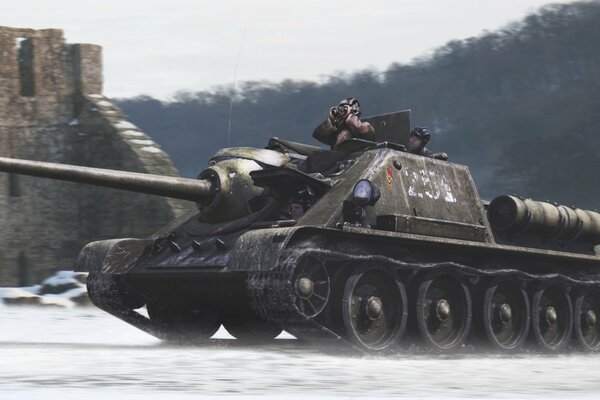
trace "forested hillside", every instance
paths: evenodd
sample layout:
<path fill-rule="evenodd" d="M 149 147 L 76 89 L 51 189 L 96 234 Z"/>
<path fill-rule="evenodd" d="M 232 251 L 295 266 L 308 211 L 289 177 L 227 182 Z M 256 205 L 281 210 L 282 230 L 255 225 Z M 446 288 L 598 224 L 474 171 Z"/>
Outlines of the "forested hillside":
<path fill-rule="evenodd" d="M 462 41 L 453 41 L 408 65 L 393 64 L 385 71 L 364 71 L 330 77 L 323 83 L 300 81 L 266 82 L 246 82 L 238 88 L 233 106 L 230 146 L 264 146 L 271 135 L 316 144 L 311 136 L 314 127 L 325 118 L 329 107 L 344 97 L 352 96 L 361 99 L 365 116 L 411 108 L 413 113 L 413 125 L 429 126 L 433 133 L 430 149 L 449 153 L 451 161 L 469 165 L 484 198 L 489 198 L 502 193 L 516 193 L 542 200 L 549 199 L 582 207 L 600 208 L 600 1 L 548 6 L 505 29 Z M 118 100 L 119 104 L 135 123 L 151 134 L 172 157 L 184 176 L 194 176 L 203 168 L 212 153 L 227 145 L 230 104 L 229 87 L 222 87 L 209 91 L 180 93 L 169 103 L 146 97 Z M 398 52 L 402 51 L 402 38 L 390 38 Z"/>

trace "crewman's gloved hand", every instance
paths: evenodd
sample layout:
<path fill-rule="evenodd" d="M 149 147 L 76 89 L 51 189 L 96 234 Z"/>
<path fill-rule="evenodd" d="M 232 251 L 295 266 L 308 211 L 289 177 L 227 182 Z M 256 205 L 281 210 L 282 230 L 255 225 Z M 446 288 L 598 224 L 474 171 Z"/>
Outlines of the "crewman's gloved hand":
<path fill-rule="evenodd" d="M 348 123 L 356 125 L 359 121 L 359 117 L 351 113 L 348 113 L 345 118 L 345 121 L 348 125 Z"/>
<path fill-rule="evenodd" d="M 448 160 L 448 156 L 447 153 L 441 152 L 439 153 L 434 153 L 433 158 L 440 160 L 446 161 Z"/>
<path fill-rule="evenodd" d="M 335 114 L 334 114 L 336 107 L 331 107 L 329 111 L 328 120 L 333 124 L 336 118 Z"/>

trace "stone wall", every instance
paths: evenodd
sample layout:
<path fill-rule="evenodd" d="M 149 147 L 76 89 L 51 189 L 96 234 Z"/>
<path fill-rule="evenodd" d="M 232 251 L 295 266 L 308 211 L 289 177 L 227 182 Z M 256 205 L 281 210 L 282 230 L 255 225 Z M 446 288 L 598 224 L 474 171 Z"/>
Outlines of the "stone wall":
<path fill-rule="evenodd" d="M 102 95 L 102 47 L 88 44 L 66 44 L 61 30 L 37 30 L 0 27 L 0 156 L 11 157 L 174 176 L 179 175 L 166 153 L 144 133 L 128 121 L 119 108 Z M 146 236 L 184 211 L 190 204 L 159 197 L 57 181 L 0 173 L 0 286 L 21 285 L 38 282 L 55 271 L 70 268 L 80 248 L 89 241 L 115 237 Z"/>

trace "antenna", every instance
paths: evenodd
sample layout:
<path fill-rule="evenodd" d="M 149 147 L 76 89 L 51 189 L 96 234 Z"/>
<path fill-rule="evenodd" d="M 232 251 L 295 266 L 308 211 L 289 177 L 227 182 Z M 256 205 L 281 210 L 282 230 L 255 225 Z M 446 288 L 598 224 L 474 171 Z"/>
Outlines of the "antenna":
<path fill-rule="evenodd" d="M 230 96 L 230 103 L 229 116 L 227 136 L 227 146 L 225 147 L 230 147 L 231 139 L 231 129 L 233 110 L 233 101 L 234 101 L 237 79 L 237 75 L 242 51 L 246 36 L 248 25 L 249 16 L 251 8 L 248 6 L 245 18 L 244 28 L 240 45 L 238 52 L 236 61 L 234 71 L 233 81 Z"/>

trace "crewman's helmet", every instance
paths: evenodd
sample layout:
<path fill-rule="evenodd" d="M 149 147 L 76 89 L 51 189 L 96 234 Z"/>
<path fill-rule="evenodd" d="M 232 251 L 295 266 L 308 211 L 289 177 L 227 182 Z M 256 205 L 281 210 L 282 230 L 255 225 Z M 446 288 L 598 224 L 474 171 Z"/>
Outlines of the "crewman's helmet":
<path fill-rule="evenodd" d="M 355 98 L 350 97 L 340 101 L 339 106 L 349 106 L 350 110 L 351 113 L 359 117 L 360 117 L 361 113 L 361 107 L 359 101 Z"/>
<path fill-rule="evenodd" d="M 423 146 L 427 144 L 430 140 L 431 136 L 426 127 L 415 127 L 411 133 L 411 136 L 415 136 L 422 140 L 423 144 Z"/>

